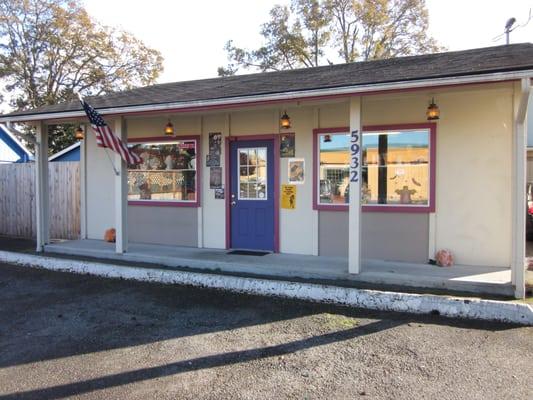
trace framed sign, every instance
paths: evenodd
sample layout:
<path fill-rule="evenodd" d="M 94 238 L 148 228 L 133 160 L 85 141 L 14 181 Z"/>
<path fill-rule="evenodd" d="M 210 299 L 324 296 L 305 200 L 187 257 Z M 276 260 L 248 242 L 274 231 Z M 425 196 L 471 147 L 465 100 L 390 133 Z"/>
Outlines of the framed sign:
<path fill-rule="evenodd" d="M 209 151 L 206 157 L 206 167 L 219 167 L 220 165 L 221 148 L 222 138 L 222 134 L 219 132 L 209 132 Z"/>
<path fill-rule="evenodd" d="M 210 170 L 210 188 L 213 189 L 217 189 L 222 188 L 222 168 L 220 167 L 211 167 Z"/>
<path fill-rule="evenodd" d="M 292 158 L 288 160 L 288 182 L 291 184 L 304 184 L 305 180 L 305 160 L 302 158 Z"/>
<path fill-rule="evenodd" d="M 224 188 L 216 188 L 215 190 L 214 188 L 215 199 L 224 199 L 225 197 L 225 193 Z"/>
<path fill-rule="evenodd" d="M 280 135 L 280 157 L 283 158 L 294 157 L 295 155 L 295 134 L 293 133 L 286 133 Z"/>
<path fill-rule="evenodd" d="M 209 167 L 219 167 L 220 165 L 220 154 L 207 154 L 206 157 L 206 166 Z"/>
<path fill-rule="evenodd" d="M 284 209 L 295 209 L 296 203 L 296 186 L 294 185 L 287 185 L 283 184 L 285 185 L 281 185 L 281 208 Z"/>

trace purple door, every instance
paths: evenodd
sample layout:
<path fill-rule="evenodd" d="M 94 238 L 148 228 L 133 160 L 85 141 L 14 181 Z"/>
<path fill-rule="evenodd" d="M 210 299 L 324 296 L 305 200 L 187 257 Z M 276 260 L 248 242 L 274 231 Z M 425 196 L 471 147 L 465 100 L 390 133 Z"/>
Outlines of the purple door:
<path fill-rule="evenodd" d="M 231 247 L 235 249 L 268 250 L 274 251 L 274 151 L 273 140 L 249 140 L 230 142 L 231 190 L 230 194 L 231 220 Z"/>

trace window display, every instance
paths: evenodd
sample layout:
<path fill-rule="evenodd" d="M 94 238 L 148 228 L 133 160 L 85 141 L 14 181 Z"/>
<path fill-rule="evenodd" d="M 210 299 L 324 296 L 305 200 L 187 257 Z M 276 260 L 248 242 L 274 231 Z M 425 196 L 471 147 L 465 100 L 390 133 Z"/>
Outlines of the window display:
<path fill-rule="evenodd" d="M 195 202 L 197 198 L 197 139 L 156 142 L 129 143 L 128 147 L 140 156 L 143 161 L 140 165 L 128 165 L 128 200 L 138 200 L 154 202 L 162 201 L 183 202 Z"/>
<path fill-rule="evenodd" d="M 425 126 L 421 127 L 411 125 L 408 129 L 384 129 L 376 130 L 371 127 L 365 128 L 362 134 L 362 168 L 361 196 L 363 205 L 380 207 L 397 206 L 408 208 L 430 207 L 431 183 L 431 128 Z M 349 203 L 349 156 L 350 137 L 348 132 L 334 132 L 328 129 L 328 133 L 317 133 L 318 164 L 317 177 L 317 205 L 327 208 L 344 207 Z"/>
<path fill-rule="evenodd" d="M 349 172 L 349 149 L 350 137 L 347 132 L 318 134 L 319 162 L 319 169 L 318 173 L 319 179 L 319 204 L 344 204 L 348 203 Z"/>
<path fill-rule="evenodd" d="M 363 132 L 362 145 L 363 145 L 362 188 L 363 204 L 382 205 L 429 206 L 430 169 L 429 169 L 430 153 L 429 149 L 430 133 L 429 128 L 419 130 Z"/>

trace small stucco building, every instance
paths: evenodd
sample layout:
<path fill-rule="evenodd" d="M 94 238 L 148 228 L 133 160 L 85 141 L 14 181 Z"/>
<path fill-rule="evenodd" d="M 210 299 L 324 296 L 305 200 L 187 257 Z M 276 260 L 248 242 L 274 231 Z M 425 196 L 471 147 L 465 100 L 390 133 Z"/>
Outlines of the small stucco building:
<path fill-rule="evenodd" d="M 375 268 L 394 269 L 398 276 L 409 269 L 414 285 L 418 275 L 440 278 L 443 270 L 428 263 L 439 249 L 450 249 L 457 265 L 449 269 L 451 275 L 433 286 L 447 287 L 461 280 L 460 271 L 467 271 L 471 282 L 495 271 L 506 274 L 497 292 L 524 297 L 524 230 L 526 166 L 526 113 L 533 70 L 533 44 L 520 44 L 296 70 L 164 84 L 86 99 L 144 162 L 132 167 L 97 146 L 79 101 L 3 115 L 0 120 L 35 125 L 42 152 L 47 142 L 47 124 L 68 121 L 86 126 L 86 136 L 80 148 L 82 179 L 82 241 L 102 241 L 105 229 L 116 227 L 117 241 L 111 251 L 126 255 L 137 244 L 182 248 L 219 249 L 221 256 L 229 249 L 271 252 L 294 256 L 293 260 L 318 258 L 322 269 L 328 270 L 328 265 L 344 265 L 344 273 L 363 277 Z M 46 158 L 40 156 L 38 176 L 41 181 L 38 249 L 50 249 L 47 228 Z M 391 273 L 373 281 L 398 284 Z M 438 110 L 438 118 L 427 120 L 430 103 Z M 172 136 L 163 133 L 171 125 Z"/>

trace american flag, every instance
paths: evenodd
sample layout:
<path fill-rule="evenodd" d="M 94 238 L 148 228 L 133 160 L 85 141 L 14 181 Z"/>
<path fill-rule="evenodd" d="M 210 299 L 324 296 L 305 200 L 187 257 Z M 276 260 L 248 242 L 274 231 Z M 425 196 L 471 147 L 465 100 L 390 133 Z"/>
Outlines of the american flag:
<path fill-rule="evenodd" d="M 97 146 L 105 148 L 109 148 L 119 154 L 124 161 L 129 165 L 139 164 L 143 162 L 140 156 L 131 151 L 112 131 L 110 127 L 106 123 L 100 114 L 84 100 L 80 100 L 86 114 L 91 124 L 91 126 L 96 136 Z"/>

